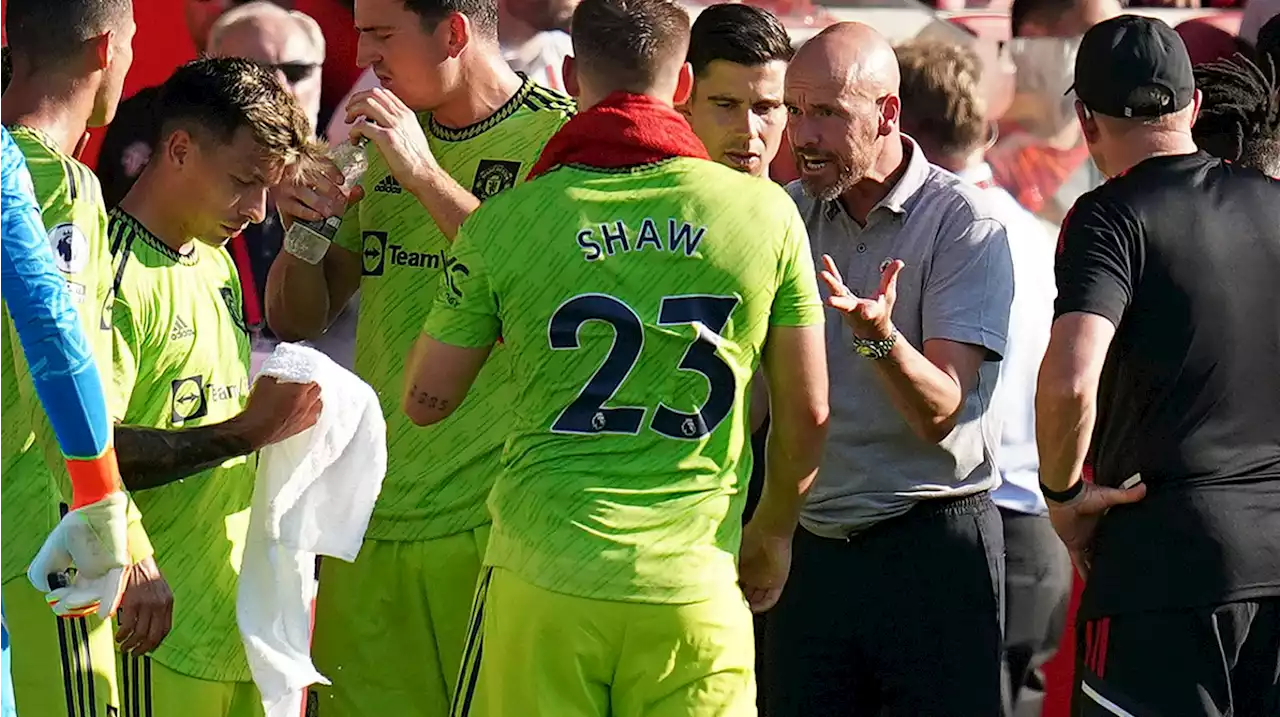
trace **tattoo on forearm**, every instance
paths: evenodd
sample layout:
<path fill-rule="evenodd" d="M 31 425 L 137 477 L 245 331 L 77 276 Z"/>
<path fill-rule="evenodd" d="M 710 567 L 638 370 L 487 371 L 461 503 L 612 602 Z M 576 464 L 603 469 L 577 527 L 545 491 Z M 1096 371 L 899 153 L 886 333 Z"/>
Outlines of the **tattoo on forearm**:
<path fill-rule="evenodd" d="M 433 410 L 442 411 L 447 411 L 451 403 L 448 399 L 430 394 L 419 390 L 415 384 L 412 390 L 412 394 L 416 404 Z"/>
<path fill-rule="evenodd" d="M 142 490 L 159 487 L 190 476 L 218 465 L 226 460 L 251 453 L 254 447 L 227 423 L 180 430 L 168 430 L 118 424 L 115 431 L 115 448 L 121 476 L 126 488 L 130 490 Z"/>

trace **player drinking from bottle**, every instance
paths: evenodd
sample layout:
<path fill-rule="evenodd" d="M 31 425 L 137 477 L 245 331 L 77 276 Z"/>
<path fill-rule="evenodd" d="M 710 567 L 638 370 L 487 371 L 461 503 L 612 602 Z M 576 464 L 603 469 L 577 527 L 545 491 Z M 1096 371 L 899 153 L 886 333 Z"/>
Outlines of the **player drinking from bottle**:
<path fill-rule="evenodd" d="M 685 62 L 690 24 L 683 8 L 668 0 L 584 0 L 573 17 L 574 60 L 566 64 L 566 81 L 585 109 L 552 139 L 531 174 L 533 180 L 486 203 L 462 227 L 450 261 L 456 269 L 443 284 L 411 358 L 403 398 L 404 411 L 423 426 L 447 420 L 462 404 L 500 335 L 512 363 L 513 403 L 503 407 L 514 417 L 504 465 L 489 500 L 494 522 L 454 715 L 755 715 L 752 621 L 738 584 L 737 553 L 742 538 L 742 585 L 753 607 L 765 610 L 779 595 L 800 503 L 816 471 L 826 424 L 826 374 L 822 309 L 802 220 L 780 187 L 711 162 L 702 144 L 672 105 L 687 98 L 693 75 Z M 739 468 L 748 438 L 746 385 L 762 360 L 771 391 L 773 420 L 765 494 L 744 538 L 740 520 L 744 494 Z"/>
<path fill-rule="evenodd" d="M 485 503 L 510 426 L 509 370 L 504 352 L 496 352 L 478 380 L 476 393 L 451 419 L 427 431 L 415 428 L 398 410 L 405 358 L 425 319 L 436 284 L 456 279 L 459 270 L 447 256 L 459 224 L 482 202 L 523 181 L 548 138 L 568 119 L 572 101 L 511 71 L 499 50 L 496 0 L 356 0 L 355 21 L 360 33 L 359 61 L 377 72 L 383 87 L 356 94 L 345 111 L 359 135 L 371 140 L 362 201 L 347 209 L 337 236 L 318 266 L 298 257 L 306 248 L 285 246 L 268 278 L 267 314 L 272 331 L 284 339 L 312 339 L 321 335 L 358 287 L 361 293 L 356 346 L 356 372 L 378 391 L 387 420 L 388 471 L 356 563 L 322 562 L 313 651 L 318 669 L 333 680 L 332 688 L 321 688 L 321 710 L 339 715 L 445 713 L 458 674 L 468 617 L 487 537 L 489 518 Z M 337 187 L 333 175 L 284 189 L 278 203 L 282 213 L 310 221 L 342 213 L 351 188 Z M 369 610 L 372 589 L 376 599 L 396 609 Z M 415 655 L 388 663 L 387 655 Z"/>

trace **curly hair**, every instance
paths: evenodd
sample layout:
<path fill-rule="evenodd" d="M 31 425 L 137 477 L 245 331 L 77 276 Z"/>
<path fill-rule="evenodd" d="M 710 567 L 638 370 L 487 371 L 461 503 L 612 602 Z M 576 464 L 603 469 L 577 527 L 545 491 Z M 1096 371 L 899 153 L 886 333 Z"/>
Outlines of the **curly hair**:
<path fill-rule="evenodd" d="M 911 41 L 896 48 L 901 78 L 901 96 L 904 129 L 916 139 L 923 139 L 947 155 L 958 155 L 971 152 L 985 141 L 989 133 L 986 102 L 981 90 L 981 61 L 971 48 L 938 41 Z"/>
<path fill-rule="evenodd" d="M 321 156 L 322 150 L 311 137 L 310 122 L 290 92 L 280 84 L 273 73 L 254 61 L 241 58 L 202 58 L 183 65 L 162 85 L 159 95 L 159 114 L 162 124 L 162 136 L 168 136 L 174 129 L 182 128 L 221 143 L 230 143 L 239 129 L 247 128 L 263 152 L 293 170 L 305 169 Z"/>
<path fill-rule="evenodd" d="M 1253 167 L 1274 176 L 1280 176 L 1280 87 L 1275 59 L 1264 54 L 1256 61 L 1239 52 L 1231 58 L 1200 65 L 1195 68 L 1196 83 L 1203 94 L 1201 112 L 1192 130 L 1197 145 L 1214 155 L 1241 165 Z"/>

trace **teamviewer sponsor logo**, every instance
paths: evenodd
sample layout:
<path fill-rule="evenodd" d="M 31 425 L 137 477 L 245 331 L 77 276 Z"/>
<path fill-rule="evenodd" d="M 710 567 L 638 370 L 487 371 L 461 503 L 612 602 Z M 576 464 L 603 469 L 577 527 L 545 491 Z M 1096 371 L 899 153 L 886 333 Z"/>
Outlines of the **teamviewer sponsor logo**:
<path fill-rule="evenodd" d="M 174 380 L 171 384 L 172 405 L 171 416 L 172 423 L 179 424 L 206 416 L 208 409 L 203 376 L 198 375 Z"/>
<path fill-rule="evenodd" d="M 385 270 L 387 243 L 387 232 L 365 231 L 363 235 L 361 258 L 362 258 L 362 275 L 367 276 L 382 276 Z"/>

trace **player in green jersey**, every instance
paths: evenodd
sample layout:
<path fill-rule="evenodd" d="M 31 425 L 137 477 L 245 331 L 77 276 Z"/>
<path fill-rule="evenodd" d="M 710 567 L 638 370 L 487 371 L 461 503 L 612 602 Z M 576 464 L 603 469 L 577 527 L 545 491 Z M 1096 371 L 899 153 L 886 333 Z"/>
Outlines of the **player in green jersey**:
<path fill-rule="evenodd" d="M 757 177 L 768 178 L 770 166 L 781 146 L 788 118 L 783 99 L 786 68 L 793 54 L 790 38 L 779 20 L 764 9 L 739 3 L 722 3 L 705 8 L 692 26 L 688 60 L 694 75 L 694 84 L 688 100 L 678 108 L 715 161 Z M 764 381 L 758 377 L 753 383 L 750 395 L 753 433 L 761 427 L 767 417 L 768 397 Z"/>
<path fill-rule="evenodd" d="M 360 62 L 377 71 L 383 87 L 355 95 L 346 110 L 349 119 L 361 118 L 353 131 L 369 139 L 370 166 L 362 182 L 363 199 L 347 210 L 335 241 L 318 267 L 282 251 L 268 281 L 268 320 L 277 335 L 291 339 L 316 338 L 358 287 L 360 294 L 355 370 L 378 391 L 388 424 L 388 471 L 361 551 L 354 565 L 328 559 L 322 563 L 313 652 L 317 667 L 334 682 L 318 690 L 324 714 L 443 714 L 459 670 L 470 609 L 490 522 L 484 502 L 499 467 L 499 458 L 509 425 L 506 360 L 497 351 L 480 378 L 475 396 L 451 420 L 425 432 L 411 425 L 399 410 L 404 358 L 420 330 L 440 278 L 452 276 L 448 247 L 461 221 L 481 203 L 523 181 L 548 138 L 569 118 L 572 101 L 511 71 L 498 46 L 496 0 L 356 0 L 355 19 L 360 32 Z M 282 213 L 312 219 L 342 211 L 342 191 L 328 179 L 319 177 L 278 199 Z"/>
<path fill-rule="evenodd" d="M 26 159 L 58 269 L 62 272 L 100 368 L 109 367 L 110 335 L 102 321 L 110 259 L 100 187 L 92 171 L 73 157 L 89 126 L 102 126 L 112 119 L 132 57 L 133 20 L 130 0 L 11 0 L 6 18 L 14 76 L 4 95 L 2 117 Z M 13 681 L 17 709 L 24 715 L 101 715 L 118 705 L 111 626 L 94 615 L 68 619 L 56 618 L 43 597 L 25 577 L 26 568 L 59 519 L 59 505 L 70 500 L 70 481 L 55 438 L 32 383 L 11 321 L 6 313 L 0 330 L 3 412 L 0 469 L 3 480 L 3 594 L 13 641 Z M 157 572 L 146 536 L 132 506 L 134 521 L 130 537 L 131 554 L 142 564 L 132 570 L 126 595 L 117 614 L 122 623 L 155 625 L 138 636 L 144 648 L 163 638 L 169 602 L 167 588 Z"/>
<path fill-rule="evenodd" d="M 3 118 L 27 157 L 50 238 L 82 318 L 103 371 L 111 365 L 111 331 L 102 309 L 110 298 L 111 272 L 107 222 L 97 179 L 72 156 L 87 126 L 99 126 L 111 120 L 131 58 L 132 8 L 127 0 L 15 0 L 7 7 L 14 77 L 4 96 Z M 41 595 L 18 577 L 57 518 L 60 483 L 68 484 L 55 440 L 32 389 L 6 317 L 3 372 L 4 574 L 7 617 L 15 640 L 15 692 L 22 714 L 57 715 L 105 714 L 119 709 L 110 626 L 88 619 L 55 621 Z M 278 416 L 289 411 L 303 397 L 297 389 L 265 391 L 240 421 L 177 432 L 137 426 L 117 426 L 115 441 L 116 455 L 128 489 L 194 474 L 214 461 L 253 450 L 278 429 Z M 154 649 L 169 631 L 173 598 L 151 557 L 151 547 L 139 521 L 129 537 L 131 550 L 140 562 L 133 570 L 119 611 L 116 636 L 122 650 L 139 655 Z"/>
<path fill-rule="evenodd" d="M 738 549 L 743 548 L 742 584 L 755 608 L 766 609 L 779 594 L 802 497 L 815 474 L 825 433 L 827 386 L 822 307 L 802 219 L 780 187 L 714 163 L 672 104 L 687 97 L 692 77 L 685 59 L 690 27 L 684 10 L 670 0 L 584 0 L 573 17 L 574 60 L 566 65 L 566 79 L 585 109 L 554 137 L 532 172 L 533 180 L 486 203 L 460 228 L 449 281 L 443 283 L 410 362 L 402 406 L 414 422 L 426 425 L 445 420 L 461 403 L 499 337 L 510 356 L 515 391 L 504 464 L 488 503 L 494 519 L 463 672 L 453 706 L 456 715 L 755 715 L 751 616 L 739 586 Z M 771 390 L 773 417 L 765 493 L 751 525 L 742 529 L 743 482 L 739 466 L 747 441 L 746 386 L 761 361 Z"/>
<path fill-rule="evenodd" d="M 120 676 L 132 701 L 124 713 L 221 717 L 263 714 L 263 703 L 251 679 L 236 622 L 236 587 L 255 478 L 254 450 L 309 428 L 319 415 L 319 388 L 259 380 L 249 393 L 249 334 L 243 317 L 240 279 L 224 244 L 250 223 L 265 219 L 268 190 L 312 151 L 307 116 L 268 70 L 248 60 L 219 58 L 195 61 L 180 68 L 162 85 L 159 102 L 162 129 L 152 160 L 111 217 L 110 232 L 116 260 L 112 314 L 114 352 L 113 375 L 118 400 L 112 412 L 120 423 L 157 428 L 179 442 L 185 433 L 257 422 L 266 430 L 253 445 L 237 445 L 229 432 L 219 450 L 185 449 L 188 461 L 200 460 L 200 472 L 181 482 L 160 470 L 124 478 L 141 508 L 161 566 L 165 569 L 178 606 L 171 634 L 151 656 L 123 655 Z M 270 416 L 260 413 L 264 397 L 278 411 Z M 270 400 L 283 393 L 291 397 L 285 405 Z"/>

